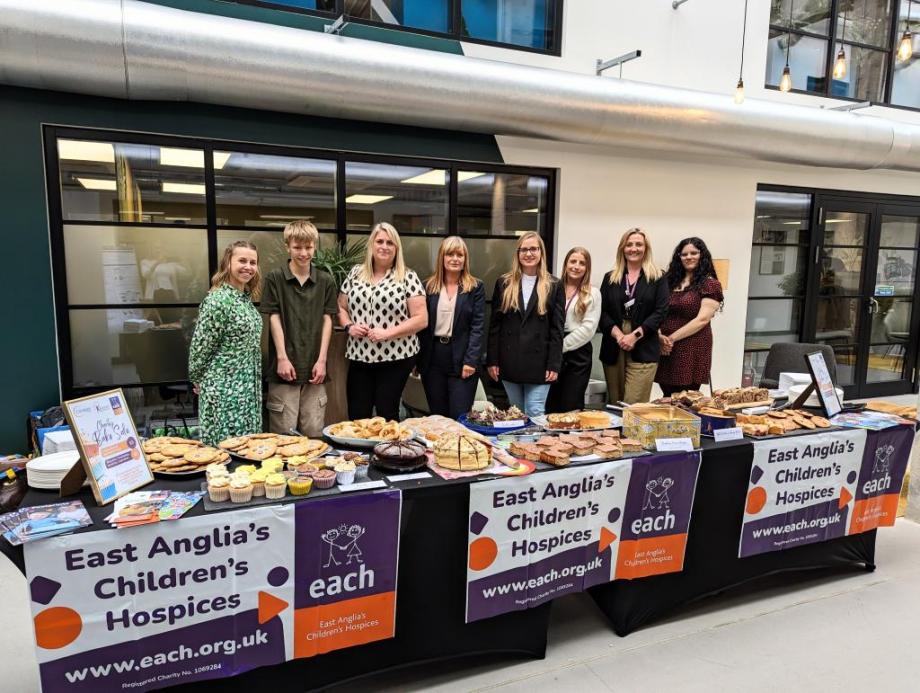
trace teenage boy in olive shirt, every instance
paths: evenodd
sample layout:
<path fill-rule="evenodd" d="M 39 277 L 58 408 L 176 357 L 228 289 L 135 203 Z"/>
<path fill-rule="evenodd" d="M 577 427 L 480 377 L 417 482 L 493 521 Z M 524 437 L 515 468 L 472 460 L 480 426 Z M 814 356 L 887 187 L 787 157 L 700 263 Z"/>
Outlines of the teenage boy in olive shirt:
<path fill-rule="evenodd" d="M 286 434 L 293 428 L 308 436 L 321 437 L 327 400 L 325 386 L 327 353 L 332 332 L 332 317 L 337 311 L 337 289 L 330 275 L 312 266 L 312 261 L 319 239 L 317 228 L 309 221 L 299 220 L 286 225 L 283 236 L 290 258 L 285 267 L 270 271 L 265 279 L 260 311 L 269 316 L 270 337 L 269 346 L 270 361 L 267 406 L 269 413 L 269 427 L 272 432 Z"/>

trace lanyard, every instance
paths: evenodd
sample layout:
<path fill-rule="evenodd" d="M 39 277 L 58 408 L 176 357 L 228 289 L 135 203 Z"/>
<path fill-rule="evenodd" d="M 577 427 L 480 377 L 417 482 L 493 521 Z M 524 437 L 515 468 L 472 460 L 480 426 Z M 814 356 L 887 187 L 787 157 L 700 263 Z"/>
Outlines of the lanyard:
<path fill-rule="evenodd" d="M 640 274 L 632 285 L 629 284 L 628 276 L 628 272 L 624 272 L 624 276 L 623 279 L 625 291 L 627 298 L 632 299 L 634 296 L 635 292 L 641 273 Z"/>

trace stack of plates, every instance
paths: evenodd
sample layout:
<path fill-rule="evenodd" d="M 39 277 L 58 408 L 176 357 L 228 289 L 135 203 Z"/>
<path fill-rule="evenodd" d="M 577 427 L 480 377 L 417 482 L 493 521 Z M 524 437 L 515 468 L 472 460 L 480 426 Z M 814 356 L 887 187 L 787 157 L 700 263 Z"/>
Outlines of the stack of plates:
<path fill-rule="evenodd" d="M 27 481 L 29 486 L 36 489 L 51 490 L 59 490 L 61 482 L 74 465 L 80 462 L 79 451 L 62 451 L 30 460 L 26 465 Z"/>

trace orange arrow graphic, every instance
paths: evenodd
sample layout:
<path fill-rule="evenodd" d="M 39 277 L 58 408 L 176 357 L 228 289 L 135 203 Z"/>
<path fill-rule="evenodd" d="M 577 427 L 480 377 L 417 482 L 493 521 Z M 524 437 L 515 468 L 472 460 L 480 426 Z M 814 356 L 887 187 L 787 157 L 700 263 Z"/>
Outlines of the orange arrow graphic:
<path fill-rule="evenodd" d="M 600 553 L 607 549 L 617 538 L 617 535 L 604 527 L 601 527 L 600 532 L 600 538 L 598 548 L 598 553 Z"/>
<path fill-rule="evenodd" d="M 853 497 L 851 493 L 844 487 L 841 487 L 841 493 L 838 505 L 838 509 L 843 509 L 849 502 Z"/>
<path fill-rule="evenodd" d="M 273 618 L 289 606 L 289 603 L 266 592 L 260 591 L 258 595 L 258 623 L 261 625 Z"/>

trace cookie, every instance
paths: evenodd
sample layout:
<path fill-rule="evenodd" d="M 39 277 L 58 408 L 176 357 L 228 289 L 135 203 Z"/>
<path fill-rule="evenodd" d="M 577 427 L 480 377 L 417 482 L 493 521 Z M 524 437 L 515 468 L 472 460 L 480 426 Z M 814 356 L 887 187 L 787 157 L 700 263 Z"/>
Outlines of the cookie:
<path fill-rule="evenodd" d="M 277 446 L 274 441 L 262 440 L 250 443 L 246 450 L 244 456 L 251 459 L 262 460 L 272 456 L 277 452 Z"/>
<path fill-rule="evenodd" d="M 218 458 L 219 451 L 213 448 L 208 447 L 204 447 L 191 450 L 185 454 L 184 459 L 192 464 L 199 465 L 207 464 Z"/>
<path fill-rule="evenodd" d="M 249 436 L 250 439 L 259 440 L 277 439 L 277 434 L 271 433 L 256 433 Z"/>
<path fill-rule="evenodd" d="M 236 437 L 229 438 L 219 443 L 218 447 L 225 450 L 237 450 L 245 446 L 249 442 L 247 436 L 242 436 Z"/>
<path fill-rule="evenodd" d="M 768 411 L 767 416 L 778 419 L 782 419 L 787 418 L 786 412 L 780 411 Z"/>
<path fill-rule="evenodd" d="M 147 454 L 147 456 L 149 461 L 154 462 L 162 462 L 170 458 L 166 457 L 166 456 L 159 452 L 151 452 Z"/>
<path fill-rule="evenodd" d="M 831 424 L 829 420 L 823 417 L 816 416 L 811 419 L 811 421 L 814 425 L 819 428 L 827 428 L 831 426 Z"/>
<path fill-rule="evenodd" d="M 186 453 L 191 451 L 193 447 L 186 444 L 169 444 L 162 447 L 160 453 L 168 457 L 177 458 L 183 457 Z"/>
<path fill-rule="evenodd" d="M 160 467 L 170 470 L 173 470 L 178 467 L 184 467 L 189 465 L 184 459 L 180 458 L 173 458 L 160 463 Z"/>
<path fill-rule="evenodd" d="M 294 443 L 277 448 L 277 453 L 283 457 L 290 457 L 306 455 L 308 451 L 307 445 L 300 443 Z"/>
<path fill-rule="evenodd" d="M 795 415 L 797 416 L 793 416 L 793 421 L 802 427 L 807 428 L 812 430 L 816 428 L 816 426 L 811 419 L 799 415 Z"/>

